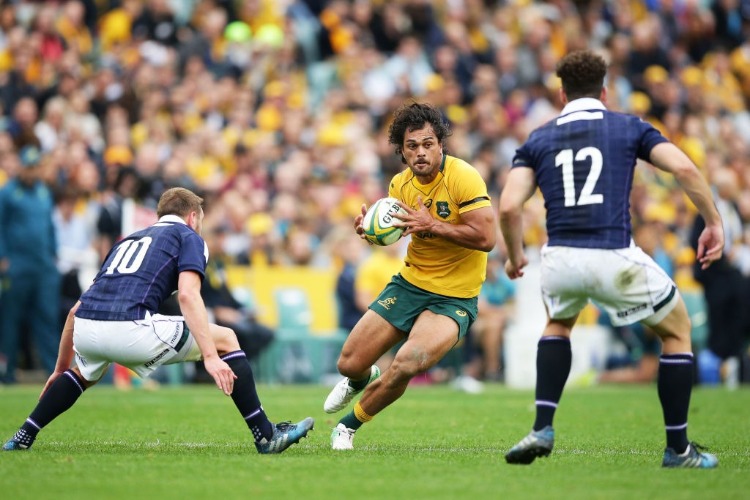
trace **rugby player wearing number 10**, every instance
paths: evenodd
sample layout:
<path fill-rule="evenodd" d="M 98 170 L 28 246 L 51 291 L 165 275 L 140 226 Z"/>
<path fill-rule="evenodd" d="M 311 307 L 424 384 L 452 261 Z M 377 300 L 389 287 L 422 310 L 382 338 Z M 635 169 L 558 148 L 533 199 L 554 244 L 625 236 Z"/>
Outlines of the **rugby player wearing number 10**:
<path fill-rule="evenodd" d="M 721 217 L 713 203 L 710 187 L 690 159 L 652 126 L 634 116 L 607 111 L 604 83 L 606 62 L 592 51 L 575 51 L 562 58 L 556 69 L 562 81 L 561 97 L 565 105 L 560 116 L 532 132 L 527 141 L 517 151 L 500 200 L 500 226 L 509 251 L 505 269 L 512 280 L 522 276 L 527 262 L 523 249 L 522 207 L 539 186 L 545 201 L 548 241 L 541 253 L 541 284 L 548 320 L 537 350 L 536 418 L 531 432 L 505 455 L 507 463 L 530 464 L 536 457 L 550 455 L 554 442 L 553 418 L 571 367 L 570 334 L 580 311 L 592 298 L 607 310 L 615 326 L 641 321 L 650 326 L 662 340 L 657 389 L 663 412 L 667 443 L 662 462 L 663 467 L 712 468 L 717 466 L 718 459 L 687 440 L 687 421 L 693 374 L 689 316 L 675 284 L 631 239 L 629 200 L 635 165 L 639 158 L 674 176 L 706 221 L 696 256 L 704 269 L 721 256 L 724 239 Z"/>
<path fill-rule="evenodd" d="M 5 451 L 25 450 L 32 446 L 39 431 L 74 404 L 85 390 L 100 380 L 111 363 L 116 362 L 131 369 L 144 378 L 160 365 L 202 360 L 219 389 L 231 397 L 252 433 L 258 453 L 280 453 L 304 437 L 313 426 L 313 419 L 309 417 L 295 424 L 284 422 L 273 425 L 267 417 L 257 395 L 251 367 L 233 330 L 210 323 L 200 292 L 208 258 L 208 249 L 200 235 L 203 219 L 202 198 L 185 188 L 171 188 L 161 195 L 157 208 L 158 222 L 121 240 L 111 249 L 93 283 L 71 310 L 64 325 L 55 371 L 48 379 L 36 407 L 13 437 L 3 445 Z M 182 316 L 165 316 L 157 314 L 160 304 L 176 290 Z M 75 355 L 76 366 L 70 366 Z"/>
<path fill-rule="evenodd" d="M 342 418 L 333 430 L 331 438 L 332 449 L 352 450 L 354 432 L 401 396 L 414 376 L 431 368 L 465 335 L 477 315 L 477 297 L 485 277 L 488 253 L 496 243 L 497 225 L 485 183 L 476 169 L 460 159 L 447 155 L 443 142 L 451 132 L 438 109 L 426 104 L 412 103 L 397 110 L 389 130 L 389 142 L 408 168 L 396 175 L 390 183 L 389 196 L 396 198 L 408 214 L 395 216 L 402 220 L 397 226 L 406 228 L 403 235 L 411 235 L 404 266 L 372 303 L 347 338 L 338 361 L 338 370 L 346 377 L 335 386 L 324 403 L 324 410 L 330 414 L 341 410 L 364 388 L 364 393 L 351 412 Z M 375 361 L 403 340 L 391 364 L 380 377 Z M 363 237 L 362 219 L 366 211 L 364 206 L 354 221 L 355 230 Z"/>

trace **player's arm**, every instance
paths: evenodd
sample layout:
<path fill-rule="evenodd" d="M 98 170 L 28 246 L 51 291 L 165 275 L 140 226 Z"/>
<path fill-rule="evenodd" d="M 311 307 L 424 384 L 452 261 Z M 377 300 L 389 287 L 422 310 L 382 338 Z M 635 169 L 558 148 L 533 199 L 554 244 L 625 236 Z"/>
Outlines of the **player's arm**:
<path fill-rule="evenodd" d="M 420 233 L 427 232 L 446 239 L 454 243 L 466 248 L 488 252 L 492 250 L 496 243 L 496 224 L 492 208 L 488 206 L 462 213 L 458 224 L 453 224 L 434 219 L 428 209 L 422 202 L 422 198 L 418 196 L 416 209 L 412 209 L 402 202 L 398 204 L 407 211 L 407 215 L 402 216 L 398 214 L 394 217 L 401 219 L 401 223 L 395 223 L 394 226 L 405 227 L 404 236 L 414 233 Z"/>
<path fill-rule="evenodd" d="M 709 184 L 695 165 L 685 153 L 672 143 L 664 142 L 653 147 L 650 156 L 651 163 L 662 170 L 673 174 L 680 185 L 698 210 L 705 221 L 706 226 L 699 238 L 696 257 L 705 269 L 713 262 L 721 258 L 724 245 L 724 233 L 721 217 L 714 203 Z"/>
<path fill-rule="evenodd" d="M 209 331 L 208 315 L 200 293 L 201 287 L 201 278 L 199 274 L 193 271 L 183 271 L 179 273 L 178 286 L 178 299 L 183 317 L 201 352 L 206 370 L 212 377 L 220 389 L 229 396 L 232 392 L 235 376 L 231 369 L 219 356 Z"/>
<path fill-rule="evenodd" d="M 523 167 L 518 167 L 510 169 L 499 202 L 499 222 L 507 250 L 508 259 L 506 263 L 506 272 L 509 278 L 513 279 L 523 276 L 523 268 L 528 262 L 523 251 L 523 227 L 522 220 L 524 203 L 534 194 L 537 187 L 534 172 L 531 168 Z"/>

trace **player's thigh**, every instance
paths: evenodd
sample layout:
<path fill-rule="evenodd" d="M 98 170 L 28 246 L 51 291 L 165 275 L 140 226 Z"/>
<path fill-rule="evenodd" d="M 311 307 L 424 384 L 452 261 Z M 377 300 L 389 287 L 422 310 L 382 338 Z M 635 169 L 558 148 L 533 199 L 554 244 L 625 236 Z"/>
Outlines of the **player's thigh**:
<path fill-rule="evenodd" d="M 374 364 L 381 356 L 404 338 L 403 334 L 381 316 L 369 308 L 349 334 L 342 348 L 340 362 L 346 362 L 353 370 L 363 370 Z"/>
<path fill-rule="evenodd" d="M 424 372 L 433 366 L 445 356 L 456 344 L 459 338 L 459 325 L 453 318 L 425 310 L 418 317 L 407 339 L 399 349 L 394 359 L 394 366 L 400 370 L 412 374 Z"/>
<path fill-rule="evenodd" d="M 542 297 L 548 317 L 552 319 L 565 319 L 577 316 L 580 312 L 589 302 L 589 291 L 593 288 L 593 284 L 585 282 L 591 277 L 590 271 L 585 269 L 585 260 L 578 254 L 583 250 L 567 247 L 549 247 L 545 246 L 542 251 L 541 282 Z"/>
<path fill-rule="evenodd" d="M 130 368 L 141 365 L 152 359 L 162 359 L 167 353 L 162 354 L 165 349 L 164 344 L 154 335 L 152 326 L 132 321 L 98 321 L 79 318 L 75 318 L 74 323 L 73 343 L 74 347 L 76 364 L 83 379 L 87 381 L 94 381 L 100 379 L 106 371 L 111 363 L 117 363 Z"/>

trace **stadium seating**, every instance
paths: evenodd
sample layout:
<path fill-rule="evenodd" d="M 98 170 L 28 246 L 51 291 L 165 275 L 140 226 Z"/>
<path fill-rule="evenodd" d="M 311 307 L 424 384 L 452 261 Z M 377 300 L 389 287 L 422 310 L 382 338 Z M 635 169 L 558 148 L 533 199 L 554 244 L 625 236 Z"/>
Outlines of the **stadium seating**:
<path fill-rule="evenodd" d="M 327 332 L 312 332 L 310 328 L 312 321 L 312 311 L 307 293 L 304 289 L 297 287 L 281 287 L 274 290 L 274 299 L 278 320 L 275 339 L 265 352 L 261 354 L 258 364 L 258 380 L 265 383 L 319 383 L 325 374 L 336 372 L 336 361 L 347 334 L 338 330 Z"/>

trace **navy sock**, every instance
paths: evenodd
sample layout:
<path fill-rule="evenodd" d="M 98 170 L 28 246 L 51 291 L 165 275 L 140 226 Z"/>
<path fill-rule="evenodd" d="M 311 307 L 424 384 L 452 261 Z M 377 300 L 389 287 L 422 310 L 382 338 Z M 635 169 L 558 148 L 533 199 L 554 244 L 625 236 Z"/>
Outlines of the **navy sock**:
<path fill-rule="evenodd" d="M 39 431 L 47 425 L 58 416 L 68 410 L 78 399 L 85 389 L 84 382 L 71 370 L 67 370 L 49 387 L 35 408 L 16 434 L 14 439 L 25 446 L 31 446 Z"/>
<path fill-rule="evenodd" d="M 273 436 L 274 427 L 267 417 L 263 409 L 258 396 L 251 367 L 244 352 L 239 350 L 221 356 L 222 360 L 226 362 L 237 376 L 231 396 L 236 406 L 242 415 L 256 442 L 260 441 L 264 438 L 269 439 Z"/>
<path fill-rule="evenodd" d="M 536 363 L 537 377 L 535 396 L 536 410 L 536 418 L 532 429 L 536 431 L 552 424 L 555 412 L 562 395 L 563 390 L 571 368 L 572 358 L 570 339 L 566 337 L 550 336 L 539 339 Z"/>
<path fill-rule="evenodd" d="M 693 356 L 690 352 L 681 354 L 663 354 L 660 358 L 657 387 L 659 397 L 662 407 L 666 431 L 667 447 L 671 448 L 678 453 L 684 452 L 688 446 L 687 429 L 687 420 L 693 381 Z"/>

